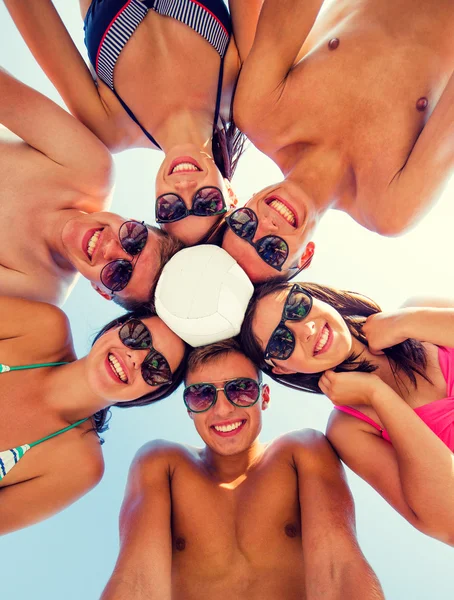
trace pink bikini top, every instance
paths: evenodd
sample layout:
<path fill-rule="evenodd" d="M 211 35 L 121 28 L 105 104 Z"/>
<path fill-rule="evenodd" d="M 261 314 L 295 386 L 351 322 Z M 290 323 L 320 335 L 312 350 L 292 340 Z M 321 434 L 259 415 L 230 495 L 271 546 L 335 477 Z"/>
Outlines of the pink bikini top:
<path fill-rule="evenodd" d="M 414 409 L 415 412 L 430 429 L 454 452 L 454 348 L 440 347 L 438 351 L 439 364 L 447 385 L 447 397 Z M 388 433 L 369 417 L 354 408 L 346 406 L 335 406 L 336 409 L 351 415 L 368 423 L 379 431 L 384 439 L 391 443 Z"/>

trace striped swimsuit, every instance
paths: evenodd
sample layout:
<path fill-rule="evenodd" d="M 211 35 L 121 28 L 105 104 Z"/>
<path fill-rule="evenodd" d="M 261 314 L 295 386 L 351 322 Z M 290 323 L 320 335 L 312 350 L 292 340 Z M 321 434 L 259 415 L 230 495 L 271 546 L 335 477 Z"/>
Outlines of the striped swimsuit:
<path fill-rule="evenodd" d="M 213 126 L 217 126 L 222 91 L 223 63 L 232 30 L 229 12 L 222 0 L 94 0 L 89 8 L 84 21 L 85 41 L 90 61 L 98 76 L 114 93 L 129 116 L 141 129 L 145 135 L 156 147 L 160 148 L 153 136 L 141 125 L 132 111 L 117 93 L 114 86 L 114 70 L 116 62 L 122 50 L 149 11 L 153 10 L 161 15 L 176 19 L 194 30 L 216 49 L 221 59 Z"/>
<path fill-rule="evenodd" d="M 62 429 L 48 435 L 36 441 L 3 451 L 0 451 L 0 482 L 7 474 L 19 461 L 29 449 L 47 440 L 74 428 L 88 420 L 90 418 L 84 418 Z M 12 371 L 33 369 L 37 368 L 59 366 L 68 363 L 64 362 L 59 362 L 55 363 L 48 363 L 9 367 L 9 366 L 0 363 L 0 374 Z"/>

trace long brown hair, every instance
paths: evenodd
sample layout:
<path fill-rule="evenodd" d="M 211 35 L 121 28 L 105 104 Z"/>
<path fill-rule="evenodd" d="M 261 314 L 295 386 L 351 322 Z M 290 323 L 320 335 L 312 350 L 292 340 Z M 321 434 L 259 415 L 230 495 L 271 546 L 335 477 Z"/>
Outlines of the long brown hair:
<path fill-rule="evenodd" d="M 253 331 L 253 322 L 259 300 L 271 294 L 291 289 L 292 283 L 274 279 L 257 286 L 248 306 L 240 334 L 241 345 L 245 353 L 254 363 L 274 380 L 291 388 L 314 393 L 322 393 L 319 387 L 318 382 L 323 372 L 309 374 L 300 373 L 290 374 L 274 374 L 271 367 L 264 361 L 264 353 Z M 381 312 L 380 306 L 368 297 L 358 293 L 340 290 L 334 288 L 313 283 L 301 283 L 301 287 L 309 292 L 313 297 L 326 303 L 338 311 L 343 318 L 352 336 L 367 347 L 368 343 L 362 328 L 368 316 Z M 406 375 L 414 387 L 417 387 L 416 373 L 431 382 L 425 373 L 427 362 L 427 356 L 423 345 L 418 340 L 409 339 L 383 351 L 389 361 L 396 383 L 406 385 L 401 378 L 402 374 Z M 376 370 L 377 366 L 353 353 L 344 362 L 333 369 L 337 372 L 355 371 L 364 372 L 372 372 Z"/>

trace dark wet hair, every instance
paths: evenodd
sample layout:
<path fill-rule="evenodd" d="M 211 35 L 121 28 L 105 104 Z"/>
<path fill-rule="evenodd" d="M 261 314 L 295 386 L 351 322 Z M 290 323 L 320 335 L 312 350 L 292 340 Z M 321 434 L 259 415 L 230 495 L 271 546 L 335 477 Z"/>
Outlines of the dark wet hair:
<path fill-rule="evenodd" d="M 136 406 L 144 406 L 166 398 L 172 394 L 179 386 L 183 380 L 189 349 L 185 343 L 185 353 L 177 369 L 172 375 L 172 381 L 170 385 L 165 385 L 156 390 L 151 391 L 137 399 L 125 402 L 120 402 L 112 405 L 121 408 L 128 408 Z M 150 306 L 143 306 L 133 311 L 130 311 L 111 321 L 102 328 L 96 335 L 92 343 L 92 347 L 98 339 L 108 331 L 121 325 L 133 318 L 138 319 L 144 319 L 158 315 Z M 93 415 L 94 425 L 97 432 L 101 433 L 107 429 L 111 415 L 110 407 L 101 410 Z"/>
<path fill-rule="evenodd" d="M 245 149 L 246 136 L 237 128 L 231 114 L 228 123 L 221 116 L 220 119 L 222 126 L 220 127 L 216 125 L 213 130 L 212 147 L 214 161 L 222 176 L 230 181 L 232 178 L 239 160 Z"/>
<path fill-rule="evenodd" d="M 211 362 L 216 361 L 232 353 L 245 354 L 237 339 L 231 338 L 230 339 L 224 340 L 207 345 L 191 349 L 188 356 L 186 371 L 185 376 L 185 381 L 188 374 L 201 366 Z M 256 366 L 259 383 L 262 379 L 261 372 Z"/>
<path fill-rule="evenodd" d="M 301 373 L 289 374 L 274 374 L 271 367 L 264 361 L 263 352 L 258 341 L 253 332 L 253 321 L 256 313 L 258 301 L 271 294 L 285 290 L 291 289 L 291 283 L 275 280 L 271 280 L 257 286 L 248 306 L 240 334 L 241 345 L 245 353 L 255 364 L 276 381 L 294 389 L 315 393 L 322 393 L 317 383 L 324 372 L 308 374 Z M 352 336 L 368 347 L 367 339 L 361 330 L 368 316 L 382 311 L 379 305 L 366 296 L 354 292 L 339 290 L 313 283 L 301 283 L 301 287 L 305 289 L 315 298 L 328 304 L 338 311 L 343 318 Z M 401 378 L 402 374 L 406 375 L 413 386 L 417 387 L 416 373 L 431 382 L 425 373 L 427 362 L 427 355 L 422 343 L 413 339 L 409 339 L 383 351 L 389 361 L 397 385 L 402 384 L 406 387 Z M 355 371 L 372 373 L 378 367 L 354 353 L 343 362 L 332 370 L 338 372 Z"/>
<path fill-rule="evenodd" d="M 156 274 L 150 285 L 147 302 L 152 304 L 154 300 L 154 295 L 158 281 L 163 269 L 172 256 L 185 247 L 183 243 L 175 237 L 155 226 L 151 226 L 147 224 L 147 228 L 152 232 L 156 234 L 160 242 L 159 247 L 159 266 Z M 129 311 L 134 311 L 139 310 L 144 306 L 145 302 L 136 300 L 132 298 L 121 297 L 115 294 L 112 299 L 117 304 Z"/>

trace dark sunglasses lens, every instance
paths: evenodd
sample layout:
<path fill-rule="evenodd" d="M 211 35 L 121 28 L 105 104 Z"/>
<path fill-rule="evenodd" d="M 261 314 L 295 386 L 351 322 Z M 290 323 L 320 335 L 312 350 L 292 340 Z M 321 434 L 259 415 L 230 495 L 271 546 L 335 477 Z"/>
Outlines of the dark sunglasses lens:
<path fill-rule="evenodd" d="M 210 187 L 200 188 L 194 198 L 192 210 L 195 216 L 210 216 L 220 214 L 226 210 L 225 203 L 221 192 L 216 188 Z"/>
<path fill-rule="evenodd" d="M 153 349 L 150 354 L 146 358 L 142 364 L 141 371 L 142 369 L 142 375 L 146 383 L 150 385 L 159 385 L 169 383 L 172 379 L 172 375 L 170 367 L 167 361 L 163 355 Z"/>
<path fill-rule="evenodd" d="M 196 412 L 202 412 L 206 410 L 214 403 L 216 395 L 216 390 L 214 386 L 210 384 L 193 384 L 184 389 L 184 401 L 189 410 Z"/>
<path fill-rule="evenodd" d="M 225 386 L 225 391 L 228 399 L 236 405 L 245 407 L 252 406 L 257 400 L 259 396 L 259 386 L 257 382 L 251 379 L 239 378 L 228 382 Z"/>
<path fill-rule="evenodd" d="M 131 319 L 122 326 L 119 332 L 119 336 L 122 343 L 129 348 L 137 350 L 150 348 L 152 340 L 151 339 L 151 335 L 147 327 L 139 319 Z"/>
<path fill-rule="evenodd" d="M 267 353 L 270 358 L 285 360 L 289 358 L 294 350 L 295 340 L 291 331 L 287 327 L 283 326 L 277 328 L 270 339 L 267 348 Z"/>
<path fill-rule="evenodd" d="M 284 311 L 284 318 L 287 320 L 300 320 L 305 318 L 308 314 L 312 306 L 312 298 L 306 293 L 300 289 L 297 288 L 292 290 L 289 294 L 286 301 Z"/>
<path fill-rule="evenodd" d="M 105 287 L 114 292 L 118 292 L 124 289 L 129 282 L 133 271 L 132 263 L 126 260 L 119 259 L 114 261 L 107 263 L 102 270 L 100 275 L 101 281 Z"/>
<path fill-rule="evenodd" d="M 277 236 L 266 236 L 259 240 L 256 245 L 256 249 L 260 257 L 268 264 L 272 267 L 278 269 L 282 267 L 288 255 L 288 245 L 283 239 Z"/>
<path fill-rule="evenodd" d="M 257 218 L 255 213 L 246 208 L 244 209 L 239 209 L 232 213 L 228 219 L 228 225 L 236 235 L 244 239 L 252 240 L 255 234 L 257 227 Z"/>
<path fill-rule="evenodd" d="M 133 256 L 139 254 L 143 249 L 146 244 L 148 235 L 148 230 L 145 224 L 134 221 L 129 221 L 120 226 L 119 234 L 120 242 L 125 252 Z"/>
<path fill-rule="evenodd" d="M 161 196 L 157 199 L 156 214 L 156 218 L 158 222 L 170 222 L 178 220 L 185 217 L 187 213 L 186 207 L 183 201 L 179 196 L 170 193 Z"/>

